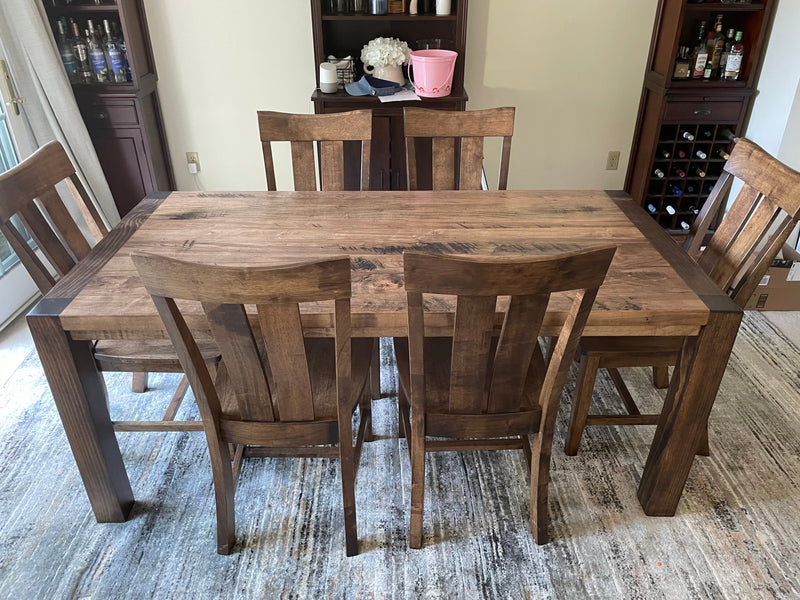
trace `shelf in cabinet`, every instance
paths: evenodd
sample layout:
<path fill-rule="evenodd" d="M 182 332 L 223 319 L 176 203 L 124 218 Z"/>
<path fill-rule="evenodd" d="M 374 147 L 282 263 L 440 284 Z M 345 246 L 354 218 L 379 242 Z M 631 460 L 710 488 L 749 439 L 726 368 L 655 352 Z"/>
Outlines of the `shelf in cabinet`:
<path fill-rule="evenodd" d="M 120 12 L 117 4 L 105 4 L 103 5 L 80 5 L 58 6 L 46 6 L 45 9 L 49 16 L 57 18 L 63 16 L 73 16 L 79 14 L 93 14 L 97 13 L 116 14 Z"/>
<path fill-rule="evenodd" d="M 453 21 L 457 19 L 456 15 L 429 15 L 427 14 L 417 15 L 399 14 L 376 15 L 360 14 L 334 14 L 322 15 L 322 21 L 417 21 Z"/>
<path fill-rule="evenodd" d="M 689 12 L 757 12 L 765 9 L 764 3 L 734 3 L 712 2 L 705 2 L 697 4 L 687 4 L 685 9 Z"/>

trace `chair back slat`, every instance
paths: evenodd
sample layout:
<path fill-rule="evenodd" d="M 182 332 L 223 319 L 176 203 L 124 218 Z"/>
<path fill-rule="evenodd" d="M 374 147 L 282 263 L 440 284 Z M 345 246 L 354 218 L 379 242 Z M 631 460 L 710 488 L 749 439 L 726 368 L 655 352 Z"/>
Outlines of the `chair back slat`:
<path fill-rule="evenodd" d="M 424 311 L 422 297 L 424 293 L 456 295 L 457 299 L 451 358 L 449 414 L 484 414 L 492 412 L 512 412 L 521 410 L 525 402 L 554 401 L 552 397 L 538 396 L 539 392 L 551 394 L 553 385 L 563 381 L 572 357 L 567 354 L 569 347 L 574 352 L 596 293 L 604 278 L 615 251 L 614 246 L 534 259 L 513 260 L 435 255 L 408 251 L 404 253 L 404 271 L 409 313 L 409 364 L 412 392 L 416 406 L 424 387 Z M 572 307 L 562 331 L 560 365 L 551 362 L 545 375 L 531 372 L 531 367 L 541 368 L 541 361 L 533 360 L 538 348 L 538 335 L 551 292 L 577 290 Z M 496 349 L 491 353 L 497 296 L 511 296 Z M 535 390 L 528 389 L 530 385 L 543 380 L 552 387 Z"/>
<path fill-rule="evenodd" d="M 489 137 L 502 137 L 500 172 L 497 189 L 506 189 L 514 124 L 514 107 L 507 107 L 474 111 L 444 111 L 411 107 L 405 107 L 404 120 L 409 189 L 418 189 L 419 178 L 416 171 L 419 167 L 416 157 L 414 139 L 419 138 L 433 138 L 433 190 L 453 189 L 474 190 L 481 189 L 484 138 Z M 460 145 L 461 149 L 456 159 L 454 149 Z M 438 140 L 447 140 L 437 145 Z M 442 151 L 450 154 L 439 155 Z"/>
<path fill-rule="evenodd" d="M 488 399 L 488 413 L 502 413 L 520 411 L 523 407 L 525 388 L 531 384 L 528 379 L 529 369 L 542 369 L 538 374 L 544 376 L 544 371 L 539 363 L 533 364 L 535 352 L 541 352 L 538 345 L 538 337 L 531 334 L 540 330 L 548 301 L 550 296 L 543 294 L 512 297 L 501 330 L 492 366 L 491 386 Z"/>
<path fill-rule="evenodd" d="M 226 362 L 226 369 L 229 383 L 232 387 L 236 411 L 231 414 L 246 420 L 254 420 L 270 422 L 276 420 L 272 409 L 270 389 L 265 368 L 266 360 L 260 354 L 256 339 L 250 326 L 246 312 L 241 304 L 225 304 L 203 303 L 203 308 L 214 338 Z"/>
<path fill-rule="evenodd" d="M 322 165 L 321 174 L 321 188 L 325 191 L 344 191 L 344 142 L 340 140 L 335 141 L 324 141 L 320 142 L 320 147 L 321 157 L 320 164 Z"/>
<path fill-rule="evenodd" d="M 294 303 L 259 304 L 258 309 L 259 322 L 266 347 L 274 388 L 273 399 L 274 407 L 281 421 L 314 421 L 314 410 L 311 385 L 298 304 Z"/>
<path fill-rule="evenodd" d="M 314 153 L 314 144 L 310 141 L 292 141 L 291 146 L 291 150 L 293 173 L 293 182 L 295 191 L 317 191 L 317 186 L 316 171 Z"/>
<path fill-rule="evenodd" d="M 53 267 L 59 276 L 63 276 L 77 264 L 77 260 L 70 252 L 68 248 L 62 241 L 60 237 L 47 220 L 39 207 L 34 201 L 23 207 L 18 213 L 26 230 L 30 233 L 39 248 Z"/>
<path fill-rule="evenodd" d="M 458 295 L 456 314 L 453 336 L 453 348 L 449 392 L 449 413 L 479 414 L 486 412 L 487 406 L 486 386 L 487 382 L 490 352 L 496 307 L 496 296 L 478 296 Z"/>
<path fill-rule="evenodd" d="M 699 213 L 692 222 L 690 229 L 683 246 L 687 253 L 695 260 L 699 260 L 705 241 L 706 234 L 717 217 L 723 201 L 726 199 L 734 180 L 731 174 L 723 171 L 703 204 Z"/>
<path fill-rule="evenodd" d="M 369 157 L 372 135 L 372 111 L 368 109 L 328 114 L 292 114 L 269 111 L 258 111 L 258 122 L 267 179 L 267 189 L 274 191 L 276 187 L 274 164 L 270 142 L 291 142 L 294 184 L 294 189 L 298 191 L 314 191 L 318 189 L 313 143 L 320 142 L 319 166 L 322 189 L 328 191 L 340 191 L 344 189 L 344 142 L 361 142 L 361 168 L 359 182 L 363 191 L 369 189 Z"/>
<path fill-rule="evenodd" d="M 721 177 L 711 195 L 717 203 L 712 207 L 705 207 L 701 213 L 703 225 L 692 229 L 688 252 L 699 261 L 700 265 L 721 288 L 727 291 L 739 306 L 744 306 L 755 289 L 772 260 L 788 238 L 800 217 L 800 173 L 786 166 L 749 140 L 742 138 L 737 141 L 725 166 Z M 700 252 L 701 242 L 712 220 L 709 213 L 716 214 L 722 195 L 729 190 L 734 177 L 744 182 L 742 188 L 714 233 L 706 248 Z"/>
<path fill-rule="evenodd" d="M 481 189 L 482 168 L 484 156 L 484 137 L 462 137 L 461 142 L 461 150 L 459 176 L 459 190 L 474 190 Z"/>
<path fill-rule="evenodd" d="M 48 292 L 59 278 L 52 275 L 51 269 L 60 277 L 70 271 L 89 251 L 92 245 L 108 233 L 108 229 L 76 175 L 75 170 L 62 146 L 57 142 L 51 142 L 41 147 L 18 165 L 0 175 L 0 226 L 16 254 L 43 294 Z M 65 180 L 94 238 L 88 240 L 73 218 L 54 186 Z M 49 263 L 49 267 L 43 263 L 30 247 L 12 219 L 16 214 Z"/>
<path fill-rule="evenodd" d="M 64 244 L 78 261 L 84 258 L 89 252 L 91 248 L 86 238 L 69 212 L 55 189 L 52 188 L 43 192 L 39 197 L 40 206 L 45 210 L 50 221 Z"/>
<path fill-rule="evenodd" d="M 455 190 L 455 139 L 451 137 L 441 137 L 432 139 L 433 182 L 432 185 L 434 191 L 445 190 Z"/>

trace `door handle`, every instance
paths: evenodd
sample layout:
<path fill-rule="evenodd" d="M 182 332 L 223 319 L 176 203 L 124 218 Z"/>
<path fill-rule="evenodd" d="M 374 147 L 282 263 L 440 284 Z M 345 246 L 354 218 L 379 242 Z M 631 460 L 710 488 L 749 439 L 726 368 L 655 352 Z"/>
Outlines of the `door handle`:
<path fill-rule="evenodd" d="M 16 96 L 10 73 L 5 60 L 0 60 L 0 69 L 9 99 L 8 104 L 16 116 L 20 115 L 19 103 L 20 104 L 24 103 L 24 99 Z"/>
<path fill-rule="evenodd" d="M 703 108 L 701 109 L 697 109 L 693 111 L 693 114 L 697 116 L 709 116 L 712 114 L 712 110 L 708 108 Z"/>

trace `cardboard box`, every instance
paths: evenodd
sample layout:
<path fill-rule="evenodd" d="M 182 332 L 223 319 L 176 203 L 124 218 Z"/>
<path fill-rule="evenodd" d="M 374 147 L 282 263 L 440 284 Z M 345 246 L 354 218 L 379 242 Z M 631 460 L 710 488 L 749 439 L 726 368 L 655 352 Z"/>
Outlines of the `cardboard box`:
<path fill-rule="evenodd" d="M 784 246 L 782 253 L 785 258 L 773 260 L 762 280 L 745 306 L 745 310 L 780 311 L 800 311 L 800 254 L 790 247 Z"/>

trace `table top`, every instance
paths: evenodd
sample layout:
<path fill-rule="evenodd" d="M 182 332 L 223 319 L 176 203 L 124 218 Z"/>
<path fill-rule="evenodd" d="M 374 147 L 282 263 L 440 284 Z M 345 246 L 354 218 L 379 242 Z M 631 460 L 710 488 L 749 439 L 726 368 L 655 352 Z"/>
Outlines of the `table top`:
<path fill-rule="evenodd" d="M 621 192 L 581 191 L 294 192 L 170 192 L 148 197 L 111 232 L 74 271 L 56 285 L 38 310 L 60 315 L 61 324 L 75 339 L 164 337 L 164 329 L 128 255 L 133 251 L 155 252 L 185 260 L 227 265 L 268 266 L 350 254 L 353 262 L 353 327 L 355 336 L 406 335 L 405 295 L 402 278 L 402 250 L 410 249 L 457 254 L 504 256 L 533 256 L 610 244 L 619 246 L 584 332 L 588 335 L 696 335 L 716 308 L 731 310 L 731 303 L 657 224 Z M 311 335 L 327 335 L 331 326 L 331 304 L 304 305 L 303 323 Z M 568 296 L 553 296 L 542 333 L 555 334 L 568 309 Z M 434 302 L 430 333 L 443 332 L 452 324 L 452 304 Z M 189 325 L 203 328 L 199 305 L 191 316 Z"/>

